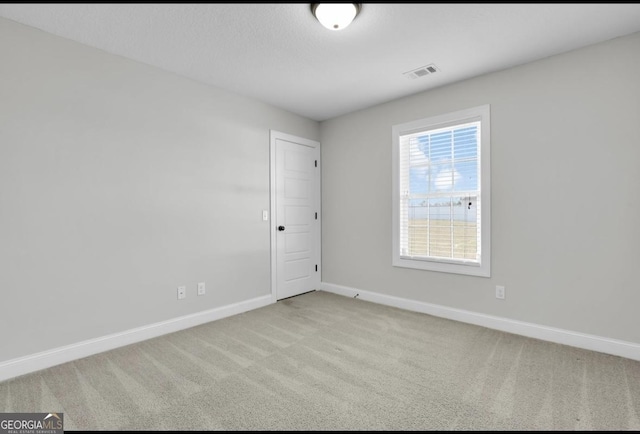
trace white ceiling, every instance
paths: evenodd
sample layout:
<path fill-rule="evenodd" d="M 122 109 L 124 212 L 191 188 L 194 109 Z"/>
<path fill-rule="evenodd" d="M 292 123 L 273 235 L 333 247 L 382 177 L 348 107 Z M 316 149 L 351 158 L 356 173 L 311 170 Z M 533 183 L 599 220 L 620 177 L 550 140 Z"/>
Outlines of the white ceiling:
<path fill-rule="evenodd" d="M 320 121 L 424 90 L 535 60 L 616 37 L 640 31 L 640 4 L 438 4 L 364 3 L 360 14 L 348 28 L 335 32 L 323 28 L 311 14 L 308 3 L 260 4 L 0 4 L 0 16 L 119 55 L 159 67 L 190 78 L 254 98 L 312 119 Z M 440 71 L 417 79 L 409 79 L 402 73 L 433 63 Z M 594 67 L 604 67 L 601 62 L 594 61 Z"/>

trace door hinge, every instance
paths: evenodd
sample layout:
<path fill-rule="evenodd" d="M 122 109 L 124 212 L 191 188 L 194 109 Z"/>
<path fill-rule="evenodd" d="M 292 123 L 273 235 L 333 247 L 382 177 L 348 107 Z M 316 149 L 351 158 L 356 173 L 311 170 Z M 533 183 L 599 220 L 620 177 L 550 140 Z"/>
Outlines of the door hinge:
<path fill-rule="evenodd" d="M 316 273 L 318 270 L 318 266 L 316 263 L 315 268 Z"/>
<path fill-rule="evenodd" d="M 316 159 L 315 161 L 315 167 L 319 166 L 318 165 L 318 161 Z"/>

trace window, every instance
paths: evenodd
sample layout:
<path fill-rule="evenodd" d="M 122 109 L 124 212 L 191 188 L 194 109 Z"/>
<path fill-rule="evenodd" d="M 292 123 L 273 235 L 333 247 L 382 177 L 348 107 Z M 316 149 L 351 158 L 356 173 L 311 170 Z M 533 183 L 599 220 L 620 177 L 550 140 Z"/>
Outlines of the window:
<path fill-rule="evenodd" d="M 490 277 L 490 109 L 488 105 L 393 126 L 393 266 Z"/>

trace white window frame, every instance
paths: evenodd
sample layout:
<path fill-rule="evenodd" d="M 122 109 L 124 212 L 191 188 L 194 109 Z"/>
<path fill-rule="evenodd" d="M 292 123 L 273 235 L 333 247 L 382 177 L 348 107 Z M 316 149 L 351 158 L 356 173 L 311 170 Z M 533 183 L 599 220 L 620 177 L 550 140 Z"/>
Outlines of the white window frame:
<path fill-rule="evenodd" d="M 476 107 L 396 125 L 392 127 L 392 240 L 393 247 L 392 266 L 434 271 L 485 277 L 490 277 L 491 267 L 491 200 L 490 171 L 490 104 Z M 480 261 L 469 263 L 458 261 L 446 261 L 434 258 L 408 258 L 400 256 L 400 202 L 401 198 L 400 185 L 400 136 L 477 121 L 481 122 L 479 150 L 480 177 L 479 181 L 481 198 L 480 217 Z"/>

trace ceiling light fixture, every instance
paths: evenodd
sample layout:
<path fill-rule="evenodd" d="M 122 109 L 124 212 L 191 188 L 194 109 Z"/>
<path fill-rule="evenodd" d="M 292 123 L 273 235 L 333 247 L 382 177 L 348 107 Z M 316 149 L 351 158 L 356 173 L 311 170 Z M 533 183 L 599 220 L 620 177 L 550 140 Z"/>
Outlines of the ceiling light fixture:
<path fill-rule="evenodd" d="M 316 4 L 311 4 L 311 12 L 325 28 L 332 30 L 341 30 L 345 28 L 353 21 L 360 11 L 361 7 L 361 3 L 318 3 Z"/>

